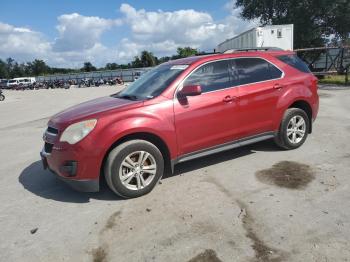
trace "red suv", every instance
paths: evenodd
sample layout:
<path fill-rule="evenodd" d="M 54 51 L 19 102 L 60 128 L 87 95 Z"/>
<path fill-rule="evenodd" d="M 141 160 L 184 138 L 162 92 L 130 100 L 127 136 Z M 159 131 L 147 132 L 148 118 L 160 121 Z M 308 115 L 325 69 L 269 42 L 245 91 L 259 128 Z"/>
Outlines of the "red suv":
<path fill-rule="evenodd" d="M 98 191 L 100 176 L 104 176 L 110 188 L 120 196 L 128 198 L 141 196 L 151 191 L 161 178 L 166 167 L 170 167 L 172 171 L 177 163 L 264 140 L 273 138 L 277 145 L 285 149 L 294 149 L 300 147 L 312 130 L 312 124 L 318 112 L 319 102 L 317 91 L 317 80 L 307 67 L 293 52 L 276 50 L 269 51 L 238 51 L 225 54 L 217 54 L 191 57 L 172 61 L 160 65 L 149 71 L 119 93 L 80 104 L 57 114 L 51 118 L 44 136 L 45 145 L 41 153 L 44 167 L 49 169 L 73 187 L 82 191 Z"/>

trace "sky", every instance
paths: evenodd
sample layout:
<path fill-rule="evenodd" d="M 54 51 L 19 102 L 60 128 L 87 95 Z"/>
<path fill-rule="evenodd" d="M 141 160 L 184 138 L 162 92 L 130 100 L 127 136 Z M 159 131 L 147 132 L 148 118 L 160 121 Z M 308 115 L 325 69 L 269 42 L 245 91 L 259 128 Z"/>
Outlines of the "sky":
<path fill-rule="evenodd" d="M 151 51 L 158 57 L 176 54 L 177 47 L 189 46 L 204 51 L 212 51 L 215 46 L 226 39 L 258 25 L 256 21 L 243 21 L 239 16 L 240 10 L 234 7 L 234 0 L 201 1 L 197 0 L 155 1 L 130 1 L 106 0 L 102 1 L 80 0 L 39 0 L 33 1 L 1 0 L 0 9 L 0 59 L 11 57 L 20 62 L 27 62 L 36 59 L 43 59 L 49 66 L 61 67 L 80 68 L 84 62 L 89 61 L 98 67 L 113 62 L 120 64 L 129 62 L 143 50 Z"/>

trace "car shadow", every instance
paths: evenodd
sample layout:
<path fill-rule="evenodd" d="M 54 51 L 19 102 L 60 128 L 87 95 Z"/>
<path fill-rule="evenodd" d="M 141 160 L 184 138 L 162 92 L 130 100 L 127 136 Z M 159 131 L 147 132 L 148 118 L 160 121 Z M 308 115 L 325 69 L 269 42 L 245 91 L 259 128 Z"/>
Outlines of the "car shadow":
<path fill-rule="evenodd" d="M 100 191 L 95 193 L 87 193 L 75 191 L 49 171 L 43 169 L 41 161 L 35 161 L 22 171 L 19 177 L 19 181 L 25 189 L 40 197 L 62 202 L 81 203 L 88 203 L 92 199 L 114 201 L 124 200 L 113 193 L 108 187 L 104 179 L 100 179 Z M 259 152 L 268 152 L 281 151 L 271 140 L 269 140 L 250 145 L 226 151 L 179 164 L 175 166 L 175 171 L 173 175 L 169 170 L 163 175 L 163 179 L 189 172 L 212 165 L 225 162 Z"/>
<path fill-rule="evenodd" d="M 108 187 L 104 179 L 101 179 L 100 184 L 100 191 L 95 193 L 90 193 L 78 192 L 71 188 L 66 184 L 49 171 L 43 169 L 41 161 L 36 161 L 31 164 L 22 171 L 18 179 L 25 189 L 40 197 L 57 201 L 63 202 L 82 203 L 86 203 L 90 202 L 90 199 L 105 200 L 113 201 L 124 200 L 113 193 Z"/>
<path fill-rule="evenodd" d="M 242 157 L 259 152 L 276 152 L 282 150 L 276 146 L 272 140 L 264 141 L 249 145 L 229 150 L 207 156 L 188 161 L 175 165 L 175 169 L 173 175 L 169 168 L 163 176 L 163 180 L 164 179 L 185 173 L 189 172 L 209 166 L 228 161 Z"/>

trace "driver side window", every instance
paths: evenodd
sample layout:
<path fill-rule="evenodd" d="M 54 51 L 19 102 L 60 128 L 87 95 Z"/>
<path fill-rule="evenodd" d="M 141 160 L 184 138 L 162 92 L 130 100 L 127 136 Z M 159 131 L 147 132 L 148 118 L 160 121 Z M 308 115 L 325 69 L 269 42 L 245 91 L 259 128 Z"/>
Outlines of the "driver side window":
<path fill-rule="evenodd" d="M 211 62 L 200 67 L 195 70 L 185 81 L 183 85 L 185 86 L 194 85 L 200 85 L 203 93 L 214 91 L 230 87 L 231 85 L 229 74 L 229 61 L 227 60 L 221 61 Z"/>

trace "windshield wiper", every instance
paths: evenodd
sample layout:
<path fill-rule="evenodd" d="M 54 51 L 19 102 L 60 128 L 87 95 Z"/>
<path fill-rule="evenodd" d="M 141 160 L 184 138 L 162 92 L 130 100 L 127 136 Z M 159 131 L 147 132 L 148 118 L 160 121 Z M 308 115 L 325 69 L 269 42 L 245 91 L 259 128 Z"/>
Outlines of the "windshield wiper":
<path fill-rule="evenodd" d="M 118 95 L 114 97 L 124 99 L 131 100 L 138 100 L 138 97 L 134 95 Z"/>

